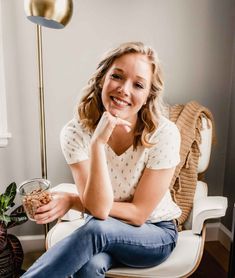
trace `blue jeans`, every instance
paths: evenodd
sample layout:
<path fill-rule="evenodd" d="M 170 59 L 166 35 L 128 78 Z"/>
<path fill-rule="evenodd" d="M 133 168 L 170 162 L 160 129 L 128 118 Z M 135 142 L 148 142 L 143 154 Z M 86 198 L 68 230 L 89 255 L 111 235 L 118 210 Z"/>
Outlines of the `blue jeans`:
<path fill-rule="evenodd" d="M 175 247 L 178 235 L 176 227 L 173 221 L 164 221 L 156 223 L 146 223 L 141 226 L 133 226 L 111 217 L 106 220 L 100 220 L 93 217 L 88 217 L 86 223 L 71 234 L 56 244 L 41 256 L 28 270 L 22 277 L 27 278 L 65 278 L 73 275 L 73 277 L 86 278 L 105 277 L 105 272 L 112 267 L 124 265 L 137 268 L 152 267 L 157 265 L 164 261 L 170 254 Z"/>

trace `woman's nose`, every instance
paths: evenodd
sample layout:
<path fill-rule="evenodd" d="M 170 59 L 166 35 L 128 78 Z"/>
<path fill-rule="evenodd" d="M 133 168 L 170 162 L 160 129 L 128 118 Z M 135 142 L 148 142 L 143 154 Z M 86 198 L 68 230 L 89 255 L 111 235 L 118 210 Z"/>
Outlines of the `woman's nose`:
<path fill-rule="evenodd" d="M 131 86 L 130 82 L 127 81 L 123 83 L 121 87 L 120 87 L 118 91 L 123 94 L 125 95 L 129 95 L 131 92 Z"/>

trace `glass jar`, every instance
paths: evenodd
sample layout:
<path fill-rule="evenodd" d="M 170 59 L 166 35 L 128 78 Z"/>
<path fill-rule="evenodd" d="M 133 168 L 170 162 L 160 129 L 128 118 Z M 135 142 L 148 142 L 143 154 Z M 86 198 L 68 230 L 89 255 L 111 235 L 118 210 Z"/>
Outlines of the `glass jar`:
<path fill-rule="evenodd" d="M 50 182 L 48 180 L 40 178 L 36 178 L 34 179 L 30 179 L 23 182 L 18 186 L 17 191 L 21 197 L 23 205 L 29 219 L 33 221 L 35 221 L 34 217 L 38 208 L 50 202 L 52 198 L 50 193 L 49 190 L 50 186 Z"/>

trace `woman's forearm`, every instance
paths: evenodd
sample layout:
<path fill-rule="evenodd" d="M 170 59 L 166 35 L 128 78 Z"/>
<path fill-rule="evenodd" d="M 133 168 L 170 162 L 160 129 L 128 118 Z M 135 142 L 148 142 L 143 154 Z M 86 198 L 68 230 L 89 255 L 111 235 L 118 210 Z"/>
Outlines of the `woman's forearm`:
<path fill-rule="evenodd" d="M 118 218 L 129 224 L 137 226 L 141 226 L 146 220 L 146 216 L 140 208 L 140 207 L 135 204 L 131 202 L 113 202 L 113 205 L 109 215 L 113 217 Z"/>
<path fill-rule="evenodd" d="M 99 143 L 94 141 L 91 145 L 90 167 L 87 182 L 84 191 L 83 196 L 83 200 L 85 208 L 94 216 L 98 218 L 103 219 L 107 218 L 111 209 L 113 201 L 113 192 L 109 175 L 105 153 L 104 144 Z"/>

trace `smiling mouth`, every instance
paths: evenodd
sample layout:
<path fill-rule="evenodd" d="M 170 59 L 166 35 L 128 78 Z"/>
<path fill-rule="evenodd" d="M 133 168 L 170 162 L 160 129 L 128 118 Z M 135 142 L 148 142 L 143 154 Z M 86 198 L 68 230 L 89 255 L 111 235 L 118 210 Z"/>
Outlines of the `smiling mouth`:
<path fill-rule="evenodd" d="M 120 105 L 123 106 L 130 106 L 131 104 L 126 101 L 118 99 L 118 98 L 111 96 L 111 98 L 115 104 L 119 105 L 120 107 Z"/>

